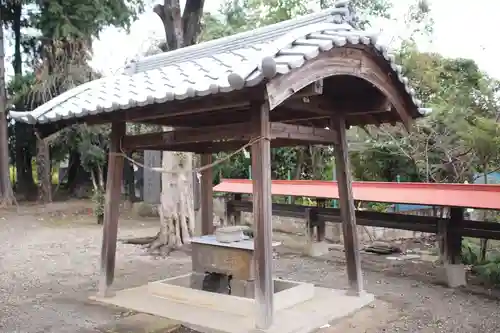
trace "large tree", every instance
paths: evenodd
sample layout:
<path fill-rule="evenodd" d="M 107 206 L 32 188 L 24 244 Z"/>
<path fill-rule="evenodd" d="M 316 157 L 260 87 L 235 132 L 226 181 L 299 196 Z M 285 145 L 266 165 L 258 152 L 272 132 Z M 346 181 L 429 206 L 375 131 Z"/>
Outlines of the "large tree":
<path fill-rule="evenodd" d="M 13 204 L 15 200 L 10 179 L 10 165 L 8 139 L 7 109 L 7 103 L 5 79 L 5 61 L 4 38 L 4 18 L 2 15 L 4 8 L 0 5 L 0 83 L 0 206 L 9 206 Z"/>
<path fill-rule="evenodd" d="M 97 77 L 88 63 L 91 53 L 92 39 L 98 36 L 103 29 L 111 25 L 127 29 L 138 13 L 143 11 L 143 0 L 82 0 L 43 0 L 31 2 L 32 9 L 21 16 L 23 6 L 29 5 L 27 1 L 19 1 L 9 2 L 10 6 L 6 16 L 15 38 L 14 67 L 15 79 L 11 84 L 11 97 L 17 109 L 30 110 L 47 101 L 66 90 Z M 17 188 L 30 193 L 33 184 L 31 166 L 31 153 L 35 151 L 35 141 L 37 145 L 38 176 L 42 201 L 50 201 L 51 187 L 49 149 L 50 142 L 46 140 L 30 140 L 34 137 L 31 127 L 16 123 L 14 141 L 18 184 Z M 63 155 L 70 154 L 70 170 L 68 178 L 75 179 L 75 171 L 81 168 L 81 156 L 74 140 L 57 140 L 68 144 Z M 73 127 L 58 134 L 64 136 L 78 136 L 79 127 Z M 38 35 L 28 35 L 23 33 L 24 26 L 39 31 Z M 26 61 L 26 71 L 35 74 L 22 76 L 22 60 Z M 24 54 L 20 53 L 24 45 Z M 50 151 L 55 150 L 50 146 Z"/>
<path fill-rule="evenodd" d="M 193 153 L 170 152 L 165 150 L 162 155 L 162 166 L 164 170 L 161 179 L 162 188 L 160 213 L 161 223 L 160 230 L 156 236 L 151 239 L 147 239 L 149 251 L 153 253 L 158 253 L 164 255 L 186 243 L 193 234 L 195 221 L 193 200 L 193 178 L 191 172 L 195 164 Z M 187 0 L 183 12 L 178 0 L 165 0 L 163 4 L 159 4 L 154 7 L 154 11 L 161 19 L 165 33 L 165 42 L 161 46 L 162 51 L 169 51 L 192 45 L 197 42 L 200 35 L 204 4 L 204 0 Z"/>
<path fill-rule="evenodd" d="M 30 25 L 29 15 L 23 14 L 23 9 L 28 5 L 32 5 L 33 1 L 10 1 L 6 3 L 3 13 L 3 17 L 6 27 L 13 37 L 14 41 L 14 54 L 12 58 L 12 65 L 14 73 L 14 77 L 9 83 L 7 87 L 7 94 L 12 106 L 17 110 L 26 110 L 27 108 L 23 102 L 24 99 L 16 92 L 25 91 L 29 89 L 29 76 L 23 76 L 23 49 L 25 49 L 23 30 Z M 9 140 L 14 149 L 11 148 L 11 158 L 15 164 L 15 188 L 17 195 L 21 194 L 25 198 L 36 192 L 32 169 L 32 147 L 34 143 L 32 126 L 17 121 L 12 127 L 14 134 Z"/>

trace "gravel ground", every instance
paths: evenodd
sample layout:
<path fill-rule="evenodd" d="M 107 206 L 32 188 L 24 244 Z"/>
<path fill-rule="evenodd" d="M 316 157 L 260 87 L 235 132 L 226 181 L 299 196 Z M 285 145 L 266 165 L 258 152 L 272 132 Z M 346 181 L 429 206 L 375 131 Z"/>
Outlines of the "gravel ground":
<path fill-rule="evenodd" d="M 107 326 L 122 317 L 132 314 L 122 309 L 106 307 L 88 301 L 88 297 L 95 293 L 100 252 L 101 233 L 100 228 L 84 218 L 68 217 L 49 217 L 37 211 L 36 215 L 24 214 L 0 213 L 0 332 L 13 333 L 78 333 L 100 332 L 99 327 Z M 364 260 L 366 289 L 377 296 L 377 300 L 373 306 L 361 311 L 347 321 L 342 321 L 322 331 L 326 332 L 374 333 L 383 332 L 460 332 L 475 333 L 500 332 L 500 309 L 498 301 L 461 291 L 448 289 L 428 282 L 433 276 L 428 267 L 420 268 L 413 266 L 390 267 L 365 256 Z M 144 284 L 149 281 L 189 272 L 190 260 L 186 254 L 179 252 L 165 260 L 158 260 L 145 256 L 139 247 L 119 244 L 117 251 L 117 267 L 115 288 L 120 289 Z M 322 286 L 344 289 L 346 280 L 341 254 L 331 254 L 328 260 L 308 259 L 289 253 L 281 252 L 276 261 L 275 274 L 280 277 L 312 282 Z M 125 221 L 121 224 L 119 237 L 142 236 L 155 234 L 156 222 Z"/>

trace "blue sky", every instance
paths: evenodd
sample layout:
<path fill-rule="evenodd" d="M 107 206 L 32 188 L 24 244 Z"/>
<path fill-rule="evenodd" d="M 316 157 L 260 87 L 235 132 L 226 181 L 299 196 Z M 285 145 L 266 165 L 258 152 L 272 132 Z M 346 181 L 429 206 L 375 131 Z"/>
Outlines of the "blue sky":
<path fill-rule="evenodd" d="M 430 41 L 420 42 L 419 46 L 422 50 L 435 51 L 450 57 L 461 57 L 474 59 L 482 69 L 492 76 L 500 79 L 500 66 L 495 60 L 495 55 L 500 53 L 497 41 L 500 28 L 500 21 L 497 16 L 500 11 L 500 0 L 428 0 L 434 21 L 434 32 Z M 99 40 L 94 43 L 94 55 L 92 64 L 99 70 L 107 74 L 117 73 L 126 61 L 143 53 L 154 40 L 161 40 L 163 36 L 161 21 L 148 9 L 133 25 L 130 34 L 113 28 L 106 29 Z M 374 28 L 382 31 L 385 40 L 391 41 L 405 34 L 406 28 L 401 19 L 394 22 L 385 22 L 381 24 L 376 24 Z M 395 14 L 405 12 L 410 0 L 396 0 Z M 206 11 L 216 11 L 220 5 L 221 0 L 206 0 Z"/>

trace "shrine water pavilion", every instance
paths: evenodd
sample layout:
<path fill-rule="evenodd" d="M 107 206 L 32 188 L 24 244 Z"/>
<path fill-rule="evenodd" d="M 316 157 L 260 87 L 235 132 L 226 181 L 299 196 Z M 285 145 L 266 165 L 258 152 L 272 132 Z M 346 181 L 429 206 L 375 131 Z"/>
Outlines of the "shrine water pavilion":
<path fill-rule="evenodd" d="M 262 330 L 288 331 L 274 327 L 276 321 L 301 322 L 300 318 L 286 320 L 277 312 L 272 269 L 271 147 L 317 144 L 334 146 L 349 289 L 350 297 L 362 297 L 364 291 L 357 239 L 351 174 L 349 166 L 346 131 L 349 127 L 401 123 L 409 130 L 414 119 L 424 116 L 428 110 L 422 107 L 394 55 L 372 35 L 357 28 L 355 16 L 347 0 L 337 2 L 332 8 L 247 32 L 144 58 L 130 63 L 122 74 L 106 77 L 83 84 L 63 93 L 30 112 L 10 112 L 11 119 L 31 124 L 46 133 L 77 123 L 96 124 L 111 123 L 111 130 L 103 234 L 100 295 L 113 284 L 121 186 L 124 158 L 122 151 L 152 150 L 193 152 L 201 155 L 202 165 L 212 164 L 212 153 L 235 150 L 251 142 L 253 198 L 254 238 L 252 271 L 256 312 L 253 325 Z M 213 234 L 212 168 L 206 168 L 201 175 L 201 215 L 202 235 Z M 173 127 L 172 131 L 134 135 L 126 134 L 126 123 L 143 123 Z M 339 303 L 329 306 L 339 307 Z"/>

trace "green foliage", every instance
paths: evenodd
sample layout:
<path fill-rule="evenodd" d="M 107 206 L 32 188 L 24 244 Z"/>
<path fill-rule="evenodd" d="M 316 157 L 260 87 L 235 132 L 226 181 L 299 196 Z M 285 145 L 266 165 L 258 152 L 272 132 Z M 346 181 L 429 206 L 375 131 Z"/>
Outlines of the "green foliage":
<path fill-rule="evenodd" d="M 35 25 L 42 33 L 44 37 L 49 37 L 54 40 L 69 39 L 80 39 L 84 40 L 94 37 L 98 37 L 100 32 L 105 28 L 109 26 L 113 26 L 122 27 L 128 29 L 131 23 L 144 8 L 143 1 L 138 0 L 50 0 L 41 2 L 42 5 L 38 14 L 33 14 L 31 18 Z"/>
<path fill-rule="evenodd" d="M 376 177 L 382 180 L 393 180 L 396 173 L 410 180 L 438 182 L 459 182 L 470 181 L 474 173 L 485 169 L 490 170 L 498 165 L 498 130 L 497 119 L 500 108 L 498 82 L 479 70 L 478 66 L 471 60 L 445 58 L 437 54 L 419 52 L 413 44 L 408 43 L 403 46 L 398 59 L 404 65 L 405 73 L 425 105 L 433 109 L 431 115 L 417 122 L 413 132 L 409 134 L 401 126 L 391 127 L 384 126 L 379 129 L 370 129 L 366 132 L 358 131 L 357 148 L 353 156 L 354 164 L 353 168 L 358 177 Z"/>
<path fill-rule="evenodd" d="M 293 173 L 296 172 L 296 168 L 298 156 L 298 149 L 288 148 L 275 148 L 271 150 L 271 161 L 272 179 L 288 179 L 289 172 L 292 178 L 294 177 Z"/>
<path fill-rule="evenodd" d="M 461 254 L 462 252 L 462 257 L 461 259 L 463 264 L 468 265 L 476 265 L 480 264 L 479 259 L 480 257 L 479 252 L 480 254 L 480 249 L 479 245 L 476 244 L 465 238 L 462 242 L 462 247 Z"/>
<path fill-rule="evenodd" d="M 307 12 L 311 9 L 309 5 L 314 4 L 296 0 L 227 0 L 221 7 L 218 14 L 205 14 L 203 21 L 202 41 L 225 36 L 257 27 L 282 21 Z M 352 163 L 356 179 L 393 181 L 398 173 L 408 180 L 418 180 L 422 179 L 416 166 L 419 163 L 399 154 L 395 157 L 393 145 L 387 145 L 387 141 L 371 140 L 370 144 L 363 144 L 363 150 L 355 150 L 352 157 Z M 290 173 L 292 179 L 332 179 L 333 167 L 333 151 L 327 147 L 314 146 L 297 148 L 281 148 L 272 150 L 272 179 L 287 179 Z M 392 19 L 390 13 L 393 4 L 387 0 L 355 0 L 352 5 L 361 15 L 359 25 L 368 25 L 368 18 L 379 17 L 386 19 Z M 243 158 L 243 154 L 232 158 L 230 162 L 219 167 L 215 173 L 215 183 L 221 177 L 248 178 L 250 161 Z M 430 11 L 423 1 L 416 1 L 412 7 L 409 20 L 417 25 L 424 21 Z M 315 4 L 324 8 L 333 4 L 332 1 L 319 1 Z M 398 134 L 396 140 L 404 140 L 405 135 Z"/>
<path fill-rule="evenodd" d="M 263 26 L 279 22 L 290 19 L 299 15 L 302 15 L 308 12 L 308 9 L 305 1 L 299 0 L 247 0 L 247 10 L 254 26 Z"/>
<path fill-rule="evenodd" d="M 494 259 L 483 264 L 478 265 L 473 267 L 473 272 L 479 276 L 486 282 L 490 284 L 496 285 L 500 285 L 500 257 Z"/>
<path fill-rule="evenodd" d="M 489 284 L 496 285 L 500 285 L 500 254 L 491 255 L 487 256 L 485 260 L 481 262 L 481 249 L 479 245 L 471 240 L 465 238 L 462 243 L 462 263 L 466 265 L 472 266 L 471 271 L 475 274 L 484 282 Z"/>
<path fill-rule="evenodd" d="M 86 171 L 90 172 L 96 168 L 102 168 L 106 163 L 109 133 L 109 127 L 101 126 L 95 126 L 91 127 L 87 126 L 81 126 L 76 134 L 76 145 L 81 157 L 82 165 Z"/>
<path fill-rule="evenodd" d="M 391 207 L 391 204 L 383 203 L 369 203 L 369 210 L 377 212 L 388 212 L 390 207 Z"/>
<path fill-rule="evenodd" d="M 419 179 L 415 165 L 409 160 L 399 154 L 395 155 L 391 145 L 387 142 L 383 142 L 375 141 L 366 146 L 364 150 L 353 151 L 350 155 L 353 176 L 356 180 L 367 181 L 372 181 L 374 180 L 392 182 L 396 180 L 397 175 L 404 175 L 405 181 L 418 181 Z"/>
<path fill-rule="evenodd" d="M 249 168 L 251 164 L 251 160 L 245 156 L 243 152 L 232 156 L 229 160 L 224 163 L 219 164 L 214 167 L 213 175 L 215 184 L 219 183 L 221 178 L 231 178 L 248 179 L 250 176 L 249 172 Z M 214 160 L 226 158 L 227 153 L 219 153 L 214 155 Z"/>
<path fill-rule="evenodd" d="M 59 170 L 58 168 L 54 168 L 52 169 L 51 180 L 52 184 L 55 185 L 59 184 Z M 9 172 L 11 183 L 15 183 L 16 182 L 17 174 L 16 168 L 14 166 L 10 166 L 9 168 Z M 35 184 L 38 184 L 38 178 L 36 165 L 34 159 L 32 162 L 32 174 Z"/>
<path fill-rule="evenodd" d="M 9 84 L 8 91 L 11 109 L 14 104 L 17 110 L 31 110 L 67 90 L 100 76 L 89 66 L 92 39 L 98 37 L 101 31 L 110 26 L 128 29 L 131 23 L 144 8 L 142 0 L 54 0 L 37 1 L 28 0 L 24 1 L 7 1 L 1 12 L 4 25 L 12 29 L 15 37 L 15 46 L 14 65 L 17 75 Z M 107 142 L 106 131 L 96 130 L 91 131 L 75 126 L 56 135 L 56 139 L 52 140 L 51 155 L 52 161 L 60 161 L 66 159 L 69 151 L 82 152 L 82 161 L 86 170 L 93 170 L 102 176 L 102 167 L 105 162 L 105 153 Z M 11 156 L 23 152 L 32 157 L 35 153 L 35 141 L 31 128 L 17 124 L 13 128 L 16 134 L 10 136 Z M 19 75 L 22 71 L 18 65 L 20 59 L 25 60 L 27 66 L 23 68 L 26 75 Z M 27 138 L 21 142 L 19 138 Z M 29 31 L 29 35 L 24 32 Z"/>
<path fill-rule="evenodd" d="M 478 116 L 468 122 L 461 123 L 464 127 L 459 133 L 468 147 L 472 147 L 476 159 L 475 168 L 477 172 L 487 174 L 490 170 L 492 168 L 499 165 L 500 149 L 500 125 L 496 119 Z"/>

